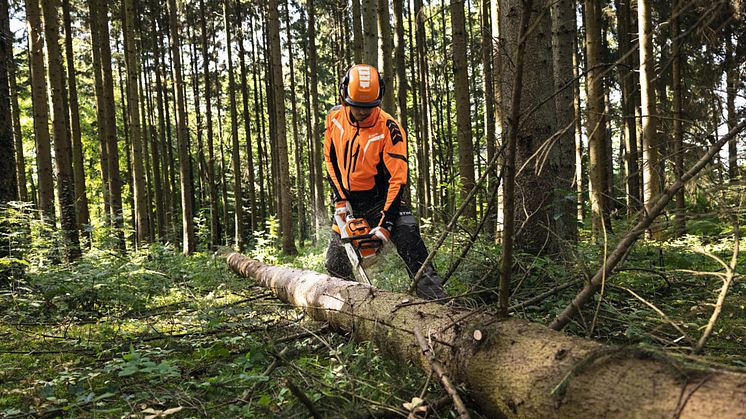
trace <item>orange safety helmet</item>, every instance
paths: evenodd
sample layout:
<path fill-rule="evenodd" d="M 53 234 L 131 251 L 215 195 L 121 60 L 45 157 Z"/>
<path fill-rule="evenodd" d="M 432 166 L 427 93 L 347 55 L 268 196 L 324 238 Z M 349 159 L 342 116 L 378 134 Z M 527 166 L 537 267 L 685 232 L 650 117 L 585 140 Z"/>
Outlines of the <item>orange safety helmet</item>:
<path fill-rule="evenodd" d="M 367 64 L 358 64 L 352 66 L 347 72 L 340 84 L 339 88 L 339 92 L 341 99 L 345 105 L 364 108 L 371 108 L 379 106 L 381 104 L 385 89 L 383 78 L 375 67 Z"/>

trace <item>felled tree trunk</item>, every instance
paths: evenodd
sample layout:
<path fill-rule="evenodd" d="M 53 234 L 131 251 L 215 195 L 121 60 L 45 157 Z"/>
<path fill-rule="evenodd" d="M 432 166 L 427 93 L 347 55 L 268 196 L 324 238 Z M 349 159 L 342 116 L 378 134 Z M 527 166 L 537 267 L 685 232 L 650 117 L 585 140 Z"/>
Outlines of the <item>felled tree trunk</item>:
<path fill-rule="evenodd" d="M 455 382 L 465 382 L 468 395 L 487 417 L 674 417 L 689 418 L 714 417 L 746 417 L 746 374 L 707 369 L 693 369 L 663 355 L 635 348 L 611 348 L 587 339 L 567 336 L 542 326 L 515 319 L 501 321 L 489 315 L 453 309 L 434 303 L 428 303 L 403 294 L 384 291 L 358 283 L 346 281 L 310 271 L 266 265 L 233 252 L 227 258 L 232 269 L 240 275 L 256 280 L 272 290 L 281 300 L 302 308 L 316 320 L 325 321 L 334 327 L 353 332 L 358 339 L 372 341 L 393 357 L 414 362 L 426 370 L 430 368 L 411 331 L 416 326 L 432 341 L 437 357 L 448 369 Z"/>

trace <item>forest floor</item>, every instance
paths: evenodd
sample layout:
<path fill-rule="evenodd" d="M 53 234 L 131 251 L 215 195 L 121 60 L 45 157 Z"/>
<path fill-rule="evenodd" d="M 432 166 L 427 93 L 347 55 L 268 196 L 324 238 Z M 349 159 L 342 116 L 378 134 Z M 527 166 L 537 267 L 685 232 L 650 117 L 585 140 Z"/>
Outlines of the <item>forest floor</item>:
<path fill-rule="evenodd" d="M 0 417 L 161 417 L 309 417 L 309 408 L 298 400 L 301 392 L 323 417 L 404 417 L 418 400 L 441 401 L 444 393 L 435 381 L 414 367 L 389 360 L 380 349 L 329 329 L 282 303 L 257 285 L 232 273 L 222 259 L 201 252 L 184 258 L 171 246 L 155 245 L 124 257 L 113 251 L 90 250 L 76 266 L 46 265 L 41 259 L 29 261 L 25 274 L 9 284 L 0 284 Z M 693 235 L 677 241 L 639 243 L 628 256 L 625 265 L 605 287 L 600 305 L 598 298 L 566 331 L 591 337 L 607 344 L 656 346 L 683 358 L 700 335 L 710 316 L 722 282 L 717 276 L 690 272 L 723 271 L 723 267 L 706 252 L 728 261 L 734 246 L 727 233 L 702 243 Z M 583 242 L 570 263 L 519 254 L 511 302 L 521 302 L 563 283 L 587 278 L 597 267 L 603 246 Z M 746 371 L 746 283 L 735 280 L 700 362 Z M 499 253 L 494 245 L 479 242 L 445 287 L 456 305 L 489 311 L 495 299 L 495 273 L 491 273 Z M 324 243 L 301 248 L 300 256 L 280 258 L 272 242 L 258 236 L 257 245 L 248 255 L 268 262 L 323 271 Z M 515 310 L 513 315 L 546 324 L 568 303 L 582 285 L 582 281 L 534 305 Z M 403 265 L 391 251 L 370 273 L 379 287 L 403 292 L 409 286 Z M 442 273 L 459 254 L 466 236 L 455 236 L 435 260 Z M 448 404 L 432 417 L 455 417 Z M 424 224 L 425 237 L 434 237 Z"/>

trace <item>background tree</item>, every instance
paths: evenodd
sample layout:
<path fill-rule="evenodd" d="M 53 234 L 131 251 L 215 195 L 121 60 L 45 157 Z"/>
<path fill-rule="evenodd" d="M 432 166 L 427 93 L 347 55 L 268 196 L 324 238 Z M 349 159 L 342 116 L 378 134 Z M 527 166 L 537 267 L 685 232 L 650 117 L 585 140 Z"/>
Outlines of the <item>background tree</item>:
<path fill-rule="evenodd" d="M 457 115 L 457 126 L 459 173 L 461 185 L 460 193 L 462 200 L 474 186 L 474 155 L 472 138 L 470 105 L 467 60 L 467 38 L 465 28 L 464 2 L 460 0 L 451 0 L 451 7 L 453 34 L 453 65 L 456 111 Z M 472 219 L 476 218 L 476 204 L 473 200 L 464 211 L 464 216 Z"/>
<path fill-rule="evenodd" d="M 67 96 L 64 80 L 66 75 L 62 62 L 62 55 L 59 40 L 58 0 L 46 0 L 41 4 L 44 17 L 44 30 L 46 38 L 46 48 L 48 60 L 48 72 L 51 90 L 51 95 L 53 110 L 53 122 L 54 144 L 58 199 L 60 204 L 60 218 L 65 256 L 68 261 L 73 261 L 81 257 L 75 201 L 75 184 L 72 165 L 72 147 L 68 122 Z"/>
<path fill-rule="evenodd" d="M 26 14 L 29 43 L 29 48 L 34 131 L 34 136 L 36 141 L 39 205 L 42 220 L 54 227 L 56 219 L 54 197 L 54 185 L 52 173 L 51 147 L 48 124 L 47 80 L 45 75 L 44 54 L 43 50 L 45 41 L 42 31 L 41 10 L 37 0 L 26 0 Z"/>

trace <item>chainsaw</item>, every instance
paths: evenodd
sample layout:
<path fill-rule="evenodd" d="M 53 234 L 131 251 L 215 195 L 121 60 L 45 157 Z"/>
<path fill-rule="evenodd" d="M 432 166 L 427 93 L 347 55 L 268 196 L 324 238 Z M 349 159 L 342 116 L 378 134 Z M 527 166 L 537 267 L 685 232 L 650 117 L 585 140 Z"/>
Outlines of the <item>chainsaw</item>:
<path fill-rule="evenodd" d="M 352 265 L 354 273 L 356 272 L 359 282 L 369 285 L 371 284 L 365 269 L 375 263 L 378 252 L 383 247 L 383 242 L 373 234 L 367 221 L 363 218 L 354 218 L 351 207 L 348 202 L 346 220 L 343 220 L 339 214 L 334 214 L 335 223 L 346 251 L 348 258 Z"/>

